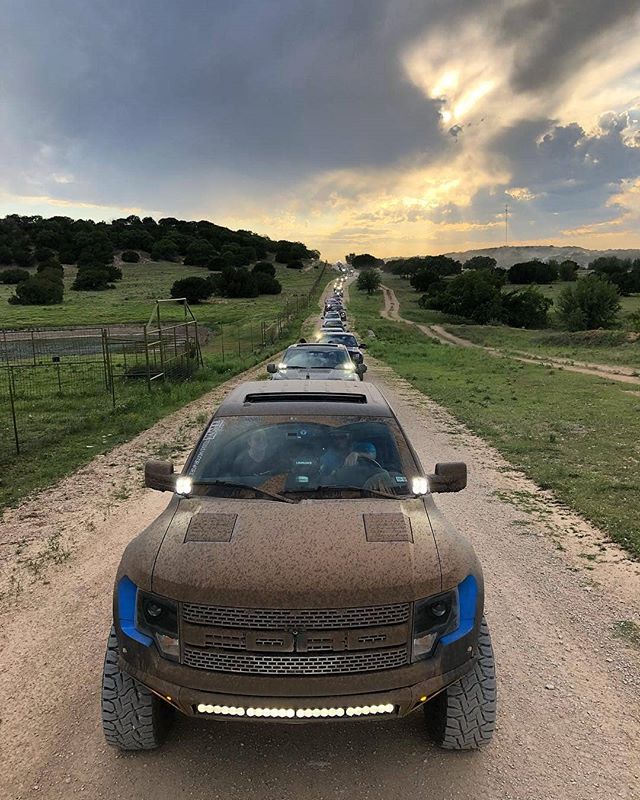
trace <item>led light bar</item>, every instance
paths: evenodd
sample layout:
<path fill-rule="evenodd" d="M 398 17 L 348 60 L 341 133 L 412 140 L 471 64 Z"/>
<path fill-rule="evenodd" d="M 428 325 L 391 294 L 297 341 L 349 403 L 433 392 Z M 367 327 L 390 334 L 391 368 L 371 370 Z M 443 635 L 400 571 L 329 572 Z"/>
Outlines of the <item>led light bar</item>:
<path fill-rule="evenodd" d="M 221 716 L 235 716 L 285 718 L 316 718 L 365 716 L 391 714 L 395 712 L 395 706 L 391 704 L 386 704 L 350 707 L 339 707 L 289 708 L 275 708 L 226 706 L 207 704 L 198 704 L 197 711 L 202 714 L 209 714 Z"/>

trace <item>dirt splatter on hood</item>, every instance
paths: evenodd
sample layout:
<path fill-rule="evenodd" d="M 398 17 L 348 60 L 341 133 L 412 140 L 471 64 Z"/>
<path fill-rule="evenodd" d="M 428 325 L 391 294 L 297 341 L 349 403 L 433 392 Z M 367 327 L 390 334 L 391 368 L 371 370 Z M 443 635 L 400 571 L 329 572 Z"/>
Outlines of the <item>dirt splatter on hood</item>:
<path fill-rule="evenodd" d="M 179 600 L 210 604 L 270 608 L 339 607 L 404 602 L 440 592 L 442 584 L 438 553 L 424 502 L 420 499 L 392 500 L 305 500 L 293 505 L 270 501 L 211 498 L 181 499 L 160 545 L 153 570 L 152 589 L 159 594 Z"/>

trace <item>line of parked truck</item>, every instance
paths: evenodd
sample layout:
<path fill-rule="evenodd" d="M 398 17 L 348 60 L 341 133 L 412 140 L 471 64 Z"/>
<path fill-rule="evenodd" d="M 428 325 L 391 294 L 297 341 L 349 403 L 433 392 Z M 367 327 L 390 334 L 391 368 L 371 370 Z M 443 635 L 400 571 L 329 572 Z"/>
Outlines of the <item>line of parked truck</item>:
<path fill-rule="evenodd" d="M 313 342 L 301 341 L 287 348 L 279 363 L 269 363 L 267 369 L 273 380 L 284 380 L 299 379 L 356 381 L 363 380 L 367 367 L 364 362 L 364 352 L 366 344 L 358 342 L 357 337 L 349 329 L 344 301 L 344 278 L 340 277 L 334 282 L 333 291 L 325 301 L 318 332 Z"/>

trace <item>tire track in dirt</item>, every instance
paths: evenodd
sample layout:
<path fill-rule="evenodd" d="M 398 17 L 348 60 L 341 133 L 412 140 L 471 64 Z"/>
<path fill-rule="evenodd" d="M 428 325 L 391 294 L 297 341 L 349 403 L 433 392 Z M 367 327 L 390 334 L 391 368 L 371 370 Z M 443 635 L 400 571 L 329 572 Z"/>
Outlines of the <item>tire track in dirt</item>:
<path fill-rule="evenodd" d="M 389 320 L 401 322 L 417 328 L 424 334 L 445 344 L 468 348 L 479 349 L 495 357 L 504 358 L 509 358 L 525 363 L 565 370 L 630 384 L 640 385 L 640 377 L 634 375 L 632 369 L 610 365 L 592 364 L 556 357 L 539 356 L 523 351 L 505 352 L 493 347 L 480 345 L 450 332 L 440 325 L 425 325 L 406 319 L 400 315 L 400 304 L 392 289 L 382 285 L 384 305 L 380 315 Z"/>

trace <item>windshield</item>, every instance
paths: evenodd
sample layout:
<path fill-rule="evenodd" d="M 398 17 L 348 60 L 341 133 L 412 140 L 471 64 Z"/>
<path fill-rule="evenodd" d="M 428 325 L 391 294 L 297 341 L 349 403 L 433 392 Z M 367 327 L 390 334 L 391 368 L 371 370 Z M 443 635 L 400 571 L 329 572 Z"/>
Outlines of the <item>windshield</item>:
<path fill-rule="evenodd" d="M 342 324 L 340 320 L 338 319 L 328 319 L 323 323 L 325 327 L 331 328 L 335 327 L 336 328 L 342 328 Z"/>
<path fill-rule="evenodd" d="M 326 334 L 321 337 L 321 343 L 338 344 L 342 344 L 349 348 L 358 348 L 358 343 L 356 337 L 351 334 L 335 333 L 337 334 Z"/>
<path fill-rule="evenodd" d="M 188 465 L 186 474 L 192 477 L 194 494 L 211 494 L 229 496 L 253 496 L 252 487 L 263 492 L 299 499 L 306 497 L 336 497 L 371 494 L 393 497 L 410 494 L 411 479 L 421 474 L 400 428 L 393 418 L 347 416 L 333 417 L 310 417 L 301 415 L 286 417 L 280 416 L 230 417 L 213 420 Z"/>
<path fill-rule="evenodd" d="M 322 369 L 353 369 L 353 364 L 348 354 L 345 350 L 336 348 L 329 349 L 321 348 L 316 349 L 305 347 L 303 348 L 297 348 L 288 350 L 284 355 L 282 364 L 289 368 Z"/>

